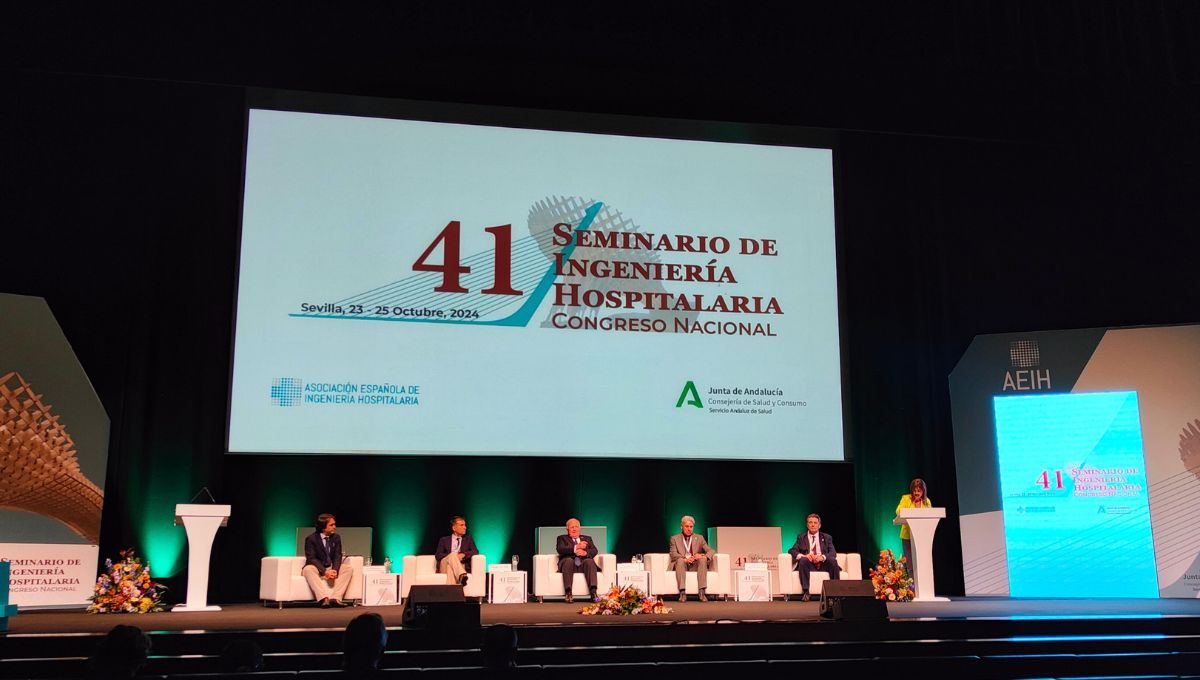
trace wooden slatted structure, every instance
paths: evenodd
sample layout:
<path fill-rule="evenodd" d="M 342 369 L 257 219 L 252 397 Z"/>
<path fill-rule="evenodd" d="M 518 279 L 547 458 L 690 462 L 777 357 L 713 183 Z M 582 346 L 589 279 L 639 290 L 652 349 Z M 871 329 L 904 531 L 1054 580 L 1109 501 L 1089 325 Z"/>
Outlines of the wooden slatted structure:
<path fill-rule="evenodd" d="M 98 543 L 104 493 L 82 473 L 79 465 L 73 440 L 59 419 L 17 372 L 10 372 L 0 377 L 0 507 L 32 512 L 57 519 L 91 543 Z"/>

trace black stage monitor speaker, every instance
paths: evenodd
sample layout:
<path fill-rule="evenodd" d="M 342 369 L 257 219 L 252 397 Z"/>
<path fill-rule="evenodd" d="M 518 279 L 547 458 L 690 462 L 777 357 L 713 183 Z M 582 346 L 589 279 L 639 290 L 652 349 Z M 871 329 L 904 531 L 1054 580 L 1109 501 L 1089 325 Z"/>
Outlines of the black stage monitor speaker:
<path fill-rule="evenodd" d="M 410 588 L 409 596 L 405 603 L 402 616 L 403 627 L 439 629 L 445 630 L 452 629 L 460 630 L 480 627 L 480 606 L 478 602 L 467 602 L 464 594 L 463 587 L 458 585 L 415 585 Z"/>
<path fill-rule="evenodd" d="M 886 602 L 875 598 L 873 585 L 870 580 L 829 580 L 825 582 L 821 597 L 820 614 L 823 618 L 831 618 L 835 620 L 886 620 L 888 616 Z"/>

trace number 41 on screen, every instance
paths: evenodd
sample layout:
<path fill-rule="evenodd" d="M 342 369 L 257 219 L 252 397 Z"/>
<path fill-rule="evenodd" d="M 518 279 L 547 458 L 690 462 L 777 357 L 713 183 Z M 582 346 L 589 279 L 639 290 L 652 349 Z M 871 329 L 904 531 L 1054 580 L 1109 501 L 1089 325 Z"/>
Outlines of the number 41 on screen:
<path fill-rule="evenodd" d="M 460 285 L 460 276 L 471 271 L 470 267 L 461 264 L 460 251 L 460 221 L 452 220 L 446 226 L 429 245 L 412 266 L 413 271 L 442 272 L 442 283 L 432 289 L 437 292 L 468 293 L 468 289 Z M 484 231 L 491 233 L 495 241 L 493 286 L 482 290 L 481 294 L 500 295 L 522 295 L 522 291 L 514 289 L 511 282 L 512 250 L 511 224 L 486 227 Z M 431 264 L 427 261 L 432 252 L 440 243 L 442 247 L 442 264 Z"/>
<path fill-rule="evenodd" d="M 1051 483 L 1048 470 L 1043 470 L 1036 483 L 1047 490 L 1051 488 Z M 1063 482 L 1062 470 L 1054 470 L 1055 484 L 1054 488 L 1059 489 L 1064 489 Z"/>

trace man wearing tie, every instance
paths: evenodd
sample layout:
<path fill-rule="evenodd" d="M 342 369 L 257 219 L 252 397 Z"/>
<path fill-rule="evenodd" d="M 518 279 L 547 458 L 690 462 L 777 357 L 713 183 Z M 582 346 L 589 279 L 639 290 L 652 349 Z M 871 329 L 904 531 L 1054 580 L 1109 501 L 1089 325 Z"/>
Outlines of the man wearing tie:
<path fill-rule="evenodd" d="M 575 572 L 582 572 L 585 577 L 591 599 L 595 600 L 597 596 L 597 566 L 594 559 L 598 552 L 591 537 L 580 533 L 580 521 L 572 517 L 566 524 L 567 533 L 558 537 L 555 550 L 560 558 L 559 566 L 563 577 L 565 600 L 569 603 L 573 602 L 572 592 Z"/>
<path fill-rule="evenodd" d="M 686 572 L 696 570 L 699 599 L 702 603 L 708 601 L 705 593 L 706 587 L 707 571 L 711 560 L 715 559 L 715 553 L 707 544 L 704 538 L 693 533 L 695 522 L 693 517 L 684 515 L 681 520 L 681 533 L 671 537 L 669 548 L 670 564 L 676 574 L 680 602 L 686 602 Z"/>
<path fill-rule="evenodd" d="M 818 570 L 828 572 L 832 580 L 839 580 L 840 568 L 836 559 L 837 555 L 830 534 L 820 532 L 821 521 L 820 516 L 814 513 L 807 516 L 807 532 L 798 535 L 795 543 L 788 552 L 792 556 L 794 567 L 799 573 L 802 591 L 801 601 L 810 601 L 809 587 L 811 571 Z"/>
<path fill-rule="evenodd" d="M 450 584 L 466 585 L 469 575 L 471 558 L 479 552 L 474 543 L 472 538 L 465 533 L 467 529 L 464 517 L 457 515 L 451 518 L 451 535 L 440 538 L 435 553 L 435 561 L 438 566 L 439 572 L 447 575 Z"/>
<path fill-rule="evenodd" d="M 306 562 L 302 570 L 303 575 L 322 608 L 346 606 L 341 602 L 350 584 L 352 572 L 350 569 L 342 569 L 342 546 L 340 537 L 336 532 L 336 521 L 333 515 L 323 512 L 316 519 L 314 532 L 305 538 L 305 552 Z"/>

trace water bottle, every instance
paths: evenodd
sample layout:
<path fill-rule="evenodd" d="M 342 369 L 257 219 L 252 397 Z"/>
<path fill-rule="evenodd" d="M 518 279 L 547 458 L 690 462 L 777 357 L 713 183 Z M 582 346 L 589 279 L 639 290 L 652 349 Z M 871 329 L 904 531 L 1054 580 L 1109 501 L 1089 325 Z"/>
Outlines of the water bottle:
<path fill-rule="evenodd" d="M 513 572 L 517 571 L 519 560 L 519 556 L 514 554 L 511 558 L 511 568 Z"/>
<path fill-rule="evenodd" d="M 385 569 L 385 573 L 391 573 L 392 562 L 389 556 L 385 556 L 383 565 Z"/>

